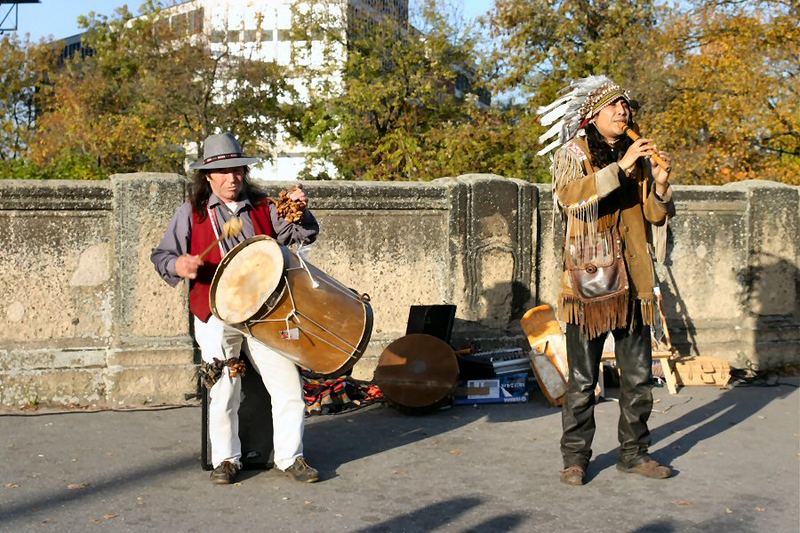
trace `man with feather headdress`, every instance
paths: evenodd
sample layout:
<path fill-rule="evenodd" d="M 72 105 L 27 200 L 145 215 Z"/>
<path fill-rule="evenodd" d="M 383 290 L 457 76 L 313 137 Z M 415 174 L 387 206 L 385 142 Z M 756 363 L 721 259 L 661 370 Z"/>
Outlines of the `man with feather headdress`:
<path fill-rule="evenodd" d="M 542 124 L 551 128 L 539 139 L 543 144 L 557 137 L 538 153 L 542 155 L 556 149 L 552 167 L 554 199 L 566 222 L 564 257 L 557 317 L 566 324 L 567 355 L 569 368 L 568 387 L 562 412 L 563 435 L 560 443 L 564 465 L 560 481 L 572 485 L 584 484 L 595 428 L 594 414 L 595 394 L 604 342 L 609 331 L 614 335 L 617 364 L 620 370 L 619 470 L 655 478 L 668 478 L 673 472 L 647 455 L 651 437 L 646 423 L 652 410 L 651 374 L 652 354 L 650 328 L 656 325 L 655 277 L 651 245 L 655 245 L 656 255 L 663 254 L 667 216 L 673 211 L 669 171 L 651 164 L 651 158 L 658 156 L 669 164 L 669 154 L 659 151 L 650 139 L 631 140 L 624 134 L 630 128 L 635 130 L 629 93 L 605 76 L 592 76 L 572 82 L 561 98 L 538 110 Z"/>

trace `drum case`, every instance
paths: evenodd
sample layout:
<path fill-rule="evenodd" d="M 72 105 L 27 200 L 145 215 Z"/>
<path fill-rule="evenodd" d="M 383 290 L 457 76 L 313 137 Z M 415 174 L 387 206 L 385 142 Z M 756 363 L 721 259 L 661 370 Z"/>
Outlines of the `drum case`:
<path fill-rule="evenodd" d="M 270 397 L 260 376 L 246 355 L 242 352 L 241 357 L 247 367 L 242 380 L 242 398 L 239 409 L 239 436 L 241 443 L 243 469 L 266 469 L 272 467 L 271 458 L 273 447 L 273 434 Z M 214 469 L 211 463 L 211 445 L 208 434 L 208 407 L 209 403 L 208 390 L 202 384 L 201 463 L 204 470 Z"/>

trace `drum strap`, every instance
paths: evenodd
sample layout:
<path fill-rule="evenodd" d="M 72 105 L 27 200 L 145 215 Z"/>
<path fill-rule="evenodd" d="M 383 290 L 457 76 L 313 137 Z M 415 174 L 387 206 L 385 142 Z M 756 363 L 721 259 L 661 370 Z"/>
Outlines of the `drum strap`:
<path fill-rule="evenodd" d="M 313 277 L 310 270 L 307 265 L 303 257 L 304 248 L 302 242 L 299 246 L 296 254 L 298 258 L 302 268 L 306 271 L 312 284 L 313 289 L 319 288 L 319 284 Z"/>
<path fill-rule="evenodd" d="M 215 239 L 218 240 L 218 245 L 221 257 L 225 257 L 225 251 L 222 244 L 222 240 L 220 240 L 221 229 L 219 225 L 219 222 L 214 214 L 208 206 L 206 207 L 207 211 L 209 220 L 211 223 L 212 229 L 214 233 Z"/>

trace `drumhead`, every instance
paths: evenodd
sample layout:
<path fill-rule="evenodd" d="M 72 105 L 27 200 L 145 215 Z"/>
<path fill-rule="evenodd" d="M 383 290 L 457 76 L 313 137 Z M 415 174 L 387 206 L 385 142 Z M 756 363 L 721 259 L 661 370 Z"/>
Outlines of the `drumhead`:
<path fill-rule="evenodd" d="M 433 406 L 445 398 L 456 386 L 458 375 L 458 362 L 454 351 L 449 344 L 438 338 L 427 334 L 410 334 L 393 341 L 381 354 L 374 376 L 374 380 L 389 401 L 403 407 L 412 408 L 420 408 Z"/>
<path fill-rule="evenodd" d="M 284 259 L 280 246 L 274 239 L 264 236 L 257 236 L 246 240 L 235 247 L 227 254 L 216 271 L 211 288 L 211 308 L 215 315 L 226 323 L 235 324 L 244 322 L 256 314 L 279 285 L 282 278 L 284 267 Z"/>

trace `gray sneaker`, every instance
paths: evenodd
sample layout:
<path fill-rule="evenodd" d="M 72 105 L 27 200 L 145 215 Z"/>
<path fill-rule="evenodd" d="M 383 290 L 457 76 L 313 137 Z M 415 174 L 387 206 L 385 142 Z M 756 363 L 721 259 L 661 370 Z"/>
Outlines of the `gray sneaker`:
<path fill-rule="evenodd" d="M 232 484 L 235 480 L 236 476 L 239 471 L 239 467 L 231 461 L 224 461 L 212 471 L 210 477 L 212 483 L 217 484 Z"/>
<path fill-rule="evenodd" d="M 314 468 L 307 464 L 304 458 L 302 457 L 297 457 L 292 465 L 286 469 L 281 471 L 298 482 L 312 483 L 318 481 L 319 475 L 318 471 Z"/>

